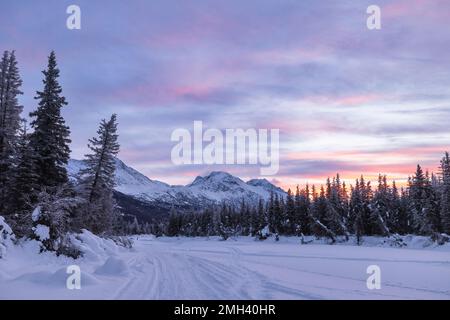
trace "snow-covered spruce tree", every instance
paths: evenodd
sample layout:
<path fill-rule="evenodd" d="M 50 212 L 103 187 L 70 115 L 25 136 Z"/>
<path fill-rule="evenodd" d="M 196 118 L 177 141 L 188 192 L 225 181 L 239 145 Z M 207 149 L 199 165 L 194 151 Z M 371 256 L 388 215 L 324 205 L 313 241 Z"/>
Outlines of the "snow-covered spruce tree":
<path fill-rule="evenodd" d="M 58 81 L 59 71 L 57 65 L 55 53 L 51 52 L 48 61 L 48 65 L 47 69 L 43 71 L 44 77 L 43 83 L 44 87 L 43 91 L 38 91 L 35 99 L 39 100 L 39 105 L 36 111 L 29 113 L 32 120 L 31 125 L 34 130 L 30 137 L 30 143 L 34 152 L 36 168 L 36 173 L 39 178 L 39 185 L 44 189 L 59 187 L 68 181 L 66 168 L 70 155 L 70 151 L 69 144 L 71 141 L 69 137 L 70 133 L 68 126 L 66 126 L 65 121 L 61 114 L 61 110 L 63 106 L 67 105 L 65 98 L 61 95 L 62 89 Z"/>
<path fill-rule="evenodd" d="M 276 234 L 284 233 L 285 220 L 282 203 L 278 194 L 275 194 L 274 198 L 273 207 L 273 223 L 272 221 L 271 225 L 273 228 L 273 232 L 278 233 Z"/>
<path fill-rule="evenodd" d="M 440 215 L 442 223 L 442 229 L 444 233 L 450 234 L 450 157 L 447 151 L 442 159 L 440 165 L 441 173 L 442 177 L 441 198 L 440 205 L 441 203 L 440 211 Z"/>
<path fill-rule="evenodd" d="M 288 191 L 286 201 L 285 214 L 286 220 L 285 233 L 288 235 L 295 235 L 298 228 L 298 226 L 296 222 L 296 216 L 295 203 L 294 196 L 290 188 Z"/>
<path fill-rule="evenodd" d="M 390 231 L 394 233 L 403 234 L 405 233 L 406 227 L 401 224 L 406 222 L 404 222 L 404 215 L 405 211 L 402 207 L 402 200 L 397 187 L 395 181 L 392 182 L 392 187 L 389 191 L 388 213 L 389 215 L 387 221 L 387 226 Z"/>
<path fill-rule="evenodd" d="M 355 225 L 356 219 L 358 216 L 363 210 L 363 205 L 361 192 L 360 188 L 359 179 L 356 179 L 355 187 L 351 186 L 351 193 L 349 205 L 349 210 L 348 227 L 350 231 L 356 233 Z M 363 226 L 364 228 L 364 223 Z"/>
<path fill-rule="evenodd" d="M 275 206 L 274 195 L 273 191 L 271 191 L 269 199 L 267 204 L 266 217 L 267 223 L 269 230 L 270 233 L 275 232 L 275 220 L 274 215 L 275 217 L 274 210 Z"/>
<path fill-rule="evenodd" d="M 400 204 L 400 208 L 399 217 L 397 221 L 396 226 L 398 230 L 398 233 L 403 234 L 413 233 L 412 232 L 412 224 L 413 226 L 411 212 L 409 208 L 409 198 L 408 189 L 403 189 L 402 187 L 401 191 Z"/>
<path fill-rule="evenodd" d="M 180 214 L 178 214 L 174 207 L 172 207 L 170 213 L 166 232 L 168 236 L 176 236 L 180 235 L 182 220 L 182 218 Z"/>
<path fill-rule="evenodd" d="M 355 214 L 353 225 L 354 234 L 355 234 L 358 246 L 359 244 L 360 246 L 362 239 L 363 234 L 364 236 L 364 223 L 362 215 L 362 211 L 357 211 Z"/>
<path fill-rule="evenodd" d="M 266 212 L 264 204 L 264 201 L 261 199 L 259 199 L 257 207 L 255 210 L 255 216 L 253 220 L 252 221 L 252 230 L 253 228 L 252 235 L 254 236 L 259 235 L 260 231 L 265 227 L 267 226 L 267 221 Z"/>
<path fill-rule="evenodd" d="M 310 198 L 309 185 L 305 185 L 307 186 L 303 189 L 301 191 L 297 185 L 295 197 L 294 203 L 295 201 L 295 217 L 296 231 L 299 235 L 304 234 L 302 235 L 307 235 L 311 234 L 310 227 L 309 211 L 310 209 Z"/>
<path fill-rule="evenodd" d="M 207 207 L 202 213 L 199 220 L 200 226 L 199 231 L 202 236 L 209 236 L 207 237 L 214 235 L 214 225 L 213 227 L 214 220 L 213 215 L 214 217 L 214 208 L 210 207 Z"/>
<path fill-rule="evenodd" d="M 99 234 L 106 232 L 110 232 L 116 215 L 116 205 L 113 196 L 113 191 L 115 183 L 115 157 L 119 151 L 116 116 L 114 113 L 108 121 L 102 120 L 99 128 L 97 132 L 98 136 L 89 140 L 88 146 L 92 153 L 86 155 L 86 168 L 81 171 L 82 181 L 81 185 L 86 204 L 83 208 L 82 217 L 83 225 L 94 233 Z"/>
<path fill-rule="evenodd" d="M 237 230 L 240 235 L 242 235 L 246 236 L 250 234 L 250 228 L 251 224 L 250 219 L 251 218 L 250 211 L 250 207 L 245 201 L 245 199 L 242 199 L 241 204 L 239 209 L 239 213 L 237 225 L 238 226 Z"/>
<path fill-rule="evenodd" d="M 309 217 L 310 217 L 310 228 L 313 234 L 317 237 L 321 237 L 326 236 L 334 243 L 337 235 L 329 227 L 325 225 L 324 221 L 326 220 L 328 203 L 323 185 L 318 196 L 315 192 L 315 188 L 313 185 L 313 201 L 311 205 Z"/>
<path fill-rule="evenodd" d="M 37 179 L 34 163 L 33 151 L 29 144 L 29 135 L 27 132 L 26 120 L 23 120 L 23 124 L 19 134 L 14 171 L 12 182 L 13 182 L 9 190 L 8 195 L 11 199 L 15 199 L 8 205 L 8 211 L 16 213 L 11 218 L 13 227 L 16 233 L 20 237 L 30 235 L 31 221 L 29 218 L 29 214 L 32 210 L 34 205 L 37 201 L 37 190 L 39 189 Z"/>
<path fill-rule="evenodd" d="M 71 245 L 68 233 L 71 229 L 72 222 L 76 211 L 82 202 L 81 198 L 77 197 L 72 187 L 67 183 L 55 188 L 53 186 L 49 192 L 45 188 L 38 194 L 38 203 L 31 216 L 33 223 L 33 233 L 31 237 L 41 242 L 41 251 L 55 251 L 57 255 L 61 254 L 75 258 L 79 256 L 80 252 Z"/>
<path fill-rule="evenodd" d="M 18 95 L 22 94 L 20 87 L 22 84 L 18 69 L 14 51 L 10 53 L 5 51 L 0 63 L 0 213 L 6 215 L 13 213 L 11 212 L 6 212 L 8 205 L 12 203 L 12 199 L 8 196 L 8 192 L 12 185 L 13 173 L 15 165 L 15 153 L 17 145 L 17 134 L 20 127 L 20 115 L 23 108 L 18 101 Z"/>
<path fill-rule="evenodd" d="M 371 229 L 373 233 L 378 235 L 389 236 L 391 232 L 388 227 L 388 220 L 391 214 L 390 210 L 390 206 L 392 202 L 390 190 L 387 181 L 386 175 L 382 176 L 381 173 L 378 178 L 378 187 L 371 202 L 371 206 L 370 219 Z"/>
<path fill-rule="evenodd" d="M 370 220 L 371 212 L 371 202 L 373 197 L 373 193 L 370 181 L 369 180 L 366 184 L 364 177 L 361 175 L 359 182 L 360 186 L 359 186 L 361 194 L 362 208 L 361 214 L 364 225 L 364 229 L 366 233 L 366 235 L 370 235 L 374 234 L 373 227 Z"/>
<path fill-rule="evenodd" d="M 235 230 L 233 226 L 232 219 L 232 209 L 225 204 L 222 204 L 221 208 L 218 214 L 217 229 L 218 234 L 222 237 L 223 240 L 226 240 L 231 236 L 235 234 Z"/>
<path fill-rule="evenodd" d="M 413 231 L 418 234 L 429 235 L 439 231 L 439 211 L 437 213 L 436 200 L 429 176 L 423 172 L 422 168 L 418 164 L 416 172 L 412 179 L 409 182 L 409 204 L 413 219 Z"/>
<path fill-rule="evenodd" d="M 331 181 L 329 177 L 326 182 L 325 197 L 325 215 L 319 220 L 336 235 L 343 235 L 348 239 L 347 220 L 347 213 L 346 211 L 347 205 L 343 203 L 341 185 L 339 175 L 338 175 Z"/>

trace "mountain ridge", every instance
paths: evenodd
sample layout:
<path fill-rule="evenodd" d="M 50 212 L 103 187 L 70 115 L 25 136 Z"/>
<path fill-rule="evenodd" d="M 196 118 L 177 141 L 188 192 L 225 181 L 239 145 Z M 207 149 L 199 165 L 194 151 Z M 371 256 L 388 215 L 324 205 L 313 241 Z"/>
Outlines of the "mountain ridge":
<path fill-rule="evenodd" d="M 133 208 L 140 207 L 143 215 L 147 207 L 149 216 L 154 212 L 169 212 L 173 207 L 183 211 L 191 211 L 201 209 L 207 206 L 223 203 L 236 207 L 240 205 L 243 199 L 249 204 L 256 205 L 260 199 L 267 201 L 272 193 L 285 198 L 286 192 L 265 179 L 253 179 L 245 181 L 238 177 L 223 171 L 214 171 L 202 176 L 198 176 L 190 183 L 186 185 L 171 185 L 157 180 L 153 180 L 116 158 L 116 170 L 115 174 L 116 186 L 116 198 L 120 199 L 119 204 L 122 208 L 124 203 L 133 203 Z M 79 180 L 79 172 L 85 165 L 83 160 L 70 159 L 67 168 L 69 177 L 73 181 Z M 132 212 L 125 212 L 132 215 Z M 134 198 L 132 200 L 126 197 Z M 133 211 L 129 209 L 124 211 Z"/>

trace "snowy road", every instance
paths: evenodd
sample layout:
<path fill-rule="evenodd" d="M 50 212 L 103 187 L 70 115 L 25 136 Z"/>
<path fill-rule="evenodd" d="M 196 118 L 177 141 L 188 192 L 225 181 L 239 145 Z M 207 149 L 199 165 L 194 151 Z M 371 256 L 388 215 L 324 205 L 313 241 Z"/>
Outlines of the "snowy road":
<path fill-rule="evenodd" d="M 10 262 L 0 260 L 0 299 L 23 298 L 89 299 L 93 298 L 122 299 L 450 299 L 450 255 L 449 251 L 400 249 L 391 248 L 318 245 L 301 245 L 291 242 L 259 242 L 249 239 L 223 241 L 199 239 L 153 239 L 149 237 L 140 237 L 132 251 L 120 251 L 94 262 L 86 258 L 79 261 L 58 258 L 30 261 L 19 269 L 12 265 L 21 265 L 23 257 L 19 255 L 10 257 Z M 66 290 L 66 280 L 65 265 L 80 263 L 82 274 L 82 290 Z M 369 290 L 366 285 L 367 275 L 366 270 L 369 265 L 378 265 L 381 269 L 381 290 Z"/>

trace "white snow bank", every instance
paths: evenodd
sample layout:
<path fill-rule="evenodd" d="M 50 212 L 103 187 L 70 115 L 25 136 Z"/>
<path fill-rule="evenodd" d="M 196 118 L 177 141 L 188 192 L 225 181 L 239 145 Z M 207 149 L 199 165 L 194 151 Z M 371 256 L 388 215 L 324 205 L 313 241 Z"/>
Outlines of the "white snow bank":
<path fill-rule="evenodd" d="M 127 275 L 128 273 L 128 267 L 126 263 L 122 260 L 115 257 L 109 257 L 104 264 L 96 269 L 95 273 L 101 275 L 109 275 L 113 276 L 118 275 Z"/>
<path fill-rule="evenodd" d="M 360 247 L 377 247 L 394 248 L 417 249 L 429 249 L 441 251 L 450 251 L 450 242 L 441 245 L 434 241 L 428 236 L 404 235 L 394 235 L 390 237 L 374 236 L 365 236 L 361 238 Z M 330 244 L 330 240 L 326 237 L 318 238 L 314 236 L 303 236 L 303 243 L 305 245 Z M 344 237 L 338 237 L 336 242 L 331 246 L 338 246 L 342 245 L 347 246 L 358 246 L 357 241 L 355 236 L 350 236 L 348 241 L 345 241 Z M 283 236 L 279 236 L 279 243 L 297 243 L 301 244 L 302 238 L 293 236 L 289 237 Z M 235 241 L 237 240 L 252 241 L 256 239 L 253 237 L 230 237 L 227 241 Z M 275 242 L 275 237 L 270 235 L 264 242 Z"/>
<path fill-rule="evenodd" d="M 107 257 L 116 255 L 120 252 L 127 249 L 123 247 L 118 245 L 111 239 L 102 238 L 93 234 L 93 233 L 87 230 L 83 229 L 81 234 L 77 234 L 72 236 L 71 241 L 75 247 L 81 251 L 84 258 L 91 261 L 96 261 L 103 260 Z"/>
<path fill-rule="evenodd" d="M 6 255 L 7 248 L 13 245 L 13 241 L 15 240 L 15 236 L 12 230 L 5 220 L 1 215 L 0 218 L 0 259 Z"/>
<path fill-rule="evenodd" d="M 128 245 L 126 239 L 107 239 L 97 236 L 86 230 L 79 234 L 68 235 L 72 245 L 83 253 L 78 259 L 76 259 L 61 255 L 57 256 L 54 252 L 40 252 L 41 242 L 37 240 L 27 240 L 21 239 L 13 244 L 10 236 L 11 230 L 4 222 L 2 217 L 0 223 L 4 232 L 0 232 L 1 235 L 8 234 L 8 253 L 4 259 L 0 259 L 0 299 L 21 299 L 25 298 L 42 299 L 50 298 L 55 299 L 68 299 L 101 298 L 110 291 L 114 292 L 117 286 L 121 285 L 130 273 L 130 260 L 123 257 L 133 256 L 136 252 L 121 245 Z M 74 272 L 68 272 L 73 265 L 79 267 L 81 278 L 81 290 L 69 290 L 66 283 Z M 1 244 L 5 247 L 2 235 Z"/>
<path fill-rule="evenodd" d="M 44 285 L 48 287 L 65 287 L 69 275 L 67 272 L 67 267 L 62 267 L 54 272 L 46 271 L 40 271 L 36 272 L 26 273 L 14 279 L 13 281 L 26 282 L 39 285 Z M 98 284 L 100 282 L 94 277 L 86 272 L 81 272 L 81 282 L 83 286 L 86 286 Z"/>

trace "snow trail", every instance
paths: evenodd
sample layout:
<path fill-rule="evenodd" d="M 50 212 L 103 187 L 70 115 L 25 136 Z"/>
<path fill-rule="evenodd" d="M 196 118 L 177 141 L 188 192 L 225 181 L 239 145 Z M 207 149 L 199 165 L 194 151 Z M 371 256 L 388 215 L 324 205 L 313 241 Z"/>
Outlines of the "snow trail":
<path fill-rule="evenodd" d="M 399 249 L 393 248 L 317 245 L 301 245 L 293 241 L 280 242 L 266 241 L 262 242 L 247 238 L 225 241 L 215 239 L 160 238 L 142 237 L 136 238 L 133 250 L 119 250 L 95 262 L 85 258 L 78 260 L 55 258 L 48 254 L 35 256 L 34 261 L 24 266 L 25 256 L 30 250 L 15 253 L 0 261 L 0 299 L 30 298 L 35 299 L 212 299 L 450 299 L 450 252 L 427 249 Z M 89 282 L 82 285 L 82 290 L 69 290 L 65 288 L 64 266 L 78 263 Z M 380 265 L 382 284 L 381 290 L 369 290 L 366 285 L 368 265 Z M 43 275 L 52 281 L 40 281 Z"/>

